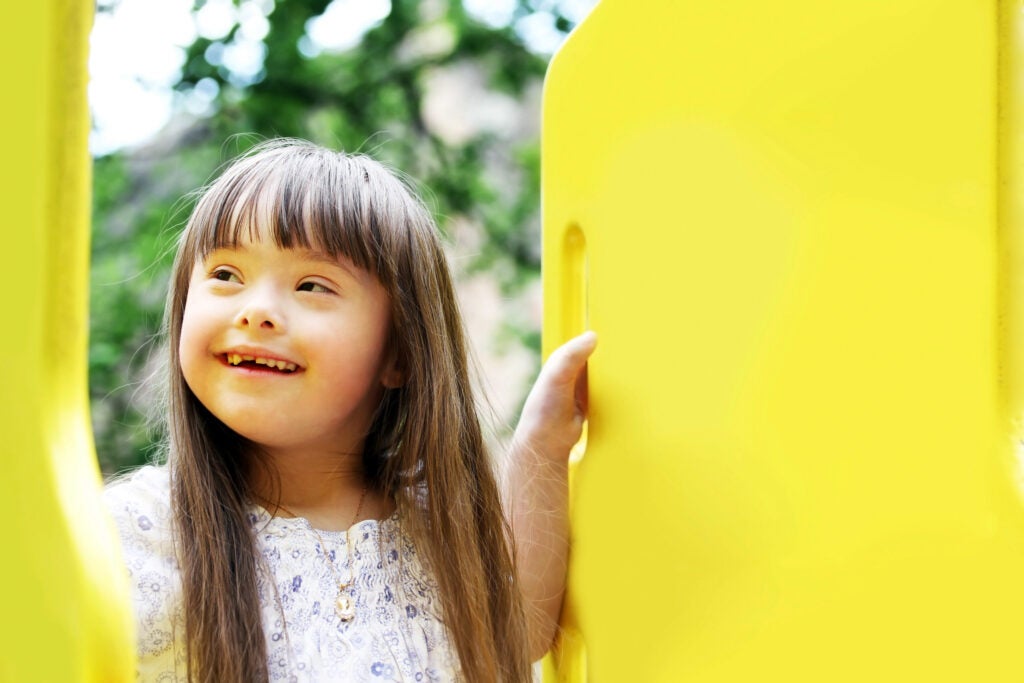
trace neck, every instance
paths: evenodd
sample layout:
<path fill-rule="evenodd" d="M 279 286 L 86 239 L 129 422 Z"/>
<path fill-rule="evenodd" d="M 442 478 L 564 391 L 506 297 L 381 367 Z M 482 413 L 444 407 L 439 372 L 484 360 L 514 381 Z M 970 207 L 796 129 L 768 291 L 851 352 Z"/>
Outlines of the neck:
<path fill-rule="evenodd" d="M 366 478 L 361 456 L 357 454 L 277 452 L 271 449 L 264 449 L 262 456 L 269 467 L 256 466 L 252 468 L 251 483 L 256 501 L 273 514 L 292 515 L 306 518 L 316 527 L 326 529 L 345 529 L 352 523 L 360 498 L 370 484 Z M 376 496 L 371 490 L 368 494 L 360 515 L 363 519 L 375 516 L 381 512 Z"/>

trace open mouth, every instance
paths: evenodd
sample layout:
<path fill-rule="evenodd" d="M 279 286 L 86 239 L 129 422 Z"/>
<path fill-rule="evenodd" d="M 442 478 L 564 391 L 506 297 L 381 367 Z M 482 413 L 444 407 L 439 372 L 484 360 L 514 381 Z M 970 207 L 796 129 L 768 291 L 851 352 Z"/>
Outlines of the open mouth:
<path fill-rule="evenodd" d="M 260 366 L 286 374 L 294 372 L 299 368 L 296 364 L 286 361 L 261 357 L 231 353 L 227 353 L 223 356 L 229 365 L 236 366 L 251 367 Z"/>

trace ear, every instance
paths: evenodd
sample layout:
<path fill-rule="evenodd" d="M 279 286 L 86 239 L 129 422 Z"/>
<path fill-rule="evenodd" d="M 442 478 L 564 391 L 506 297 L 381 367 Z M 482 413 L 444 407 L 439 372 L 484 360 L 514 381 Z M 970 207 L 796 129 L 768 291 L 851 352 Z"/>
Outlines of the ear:
<path fill-rule="evenodd" d="M 380 378 L 381 384 L 387 389 L 395 389 L 403 386 L 406 380 L 406 375 L 404 365 L 400 360 L 394 349 L 389 351 L 382 368 Z"/>
<path fill-rule="evenodd" d="M 382 385 L 387 389 L 395 389 L 403 386 L 405 379 L 404 374 L 395 369 L 385 371 L 381 378 Z"/>

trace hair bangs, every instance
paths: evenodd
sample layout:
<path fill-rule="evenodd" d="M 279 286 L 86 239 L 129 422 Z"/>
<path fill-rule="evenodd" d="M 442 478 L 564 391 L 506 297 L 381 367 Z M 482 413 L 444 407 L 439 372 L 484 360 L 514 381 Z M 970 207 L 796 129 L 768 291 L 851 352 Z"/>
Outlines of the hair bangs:
<path fill-rule="evenodd" d="M 271 239 L 281 249 L 304 249 L 324 254 L 336 259 L 344 257 L 360 268 L 379 276 L 381 261 L 381 224 L 367 190 L 364 174 L 351 167 L 350 160 L 327 150 L 303 149 L 306 154 L 283 154 L 287 149 L 281 146 L 267 154 L 258 154 L 238 162 L 210 186 L 196 207 L 186 233 L 187 249 L 195 261 L 201 260 L 214 250 L 238 248 L 241 244 Z"/>

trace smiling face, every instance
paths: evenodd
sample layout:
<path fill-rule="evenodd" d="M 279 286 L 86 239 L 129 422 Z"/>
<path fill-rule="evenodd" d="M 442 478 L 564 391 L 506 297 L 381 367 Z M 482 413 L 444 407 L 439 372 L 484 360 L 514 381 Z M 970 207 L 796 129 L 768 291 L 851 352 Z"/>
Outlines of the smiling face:
<path fill-rule="evenodd" d="M 232 430 L 269 451 L 300 449 L 359 454 L 384 388 L 398 386 L 402 380 L 386 348 L 390 327 L 390 303 L 384 288 L 374 276 L 342 257 L 334 258 L 304 248 L 279 248 L 270 237 L 241 240 L 236 247 L 215 249 L 194 265 L 189 283 L 178 350 L 184 379 L 200 403 Z"/>

